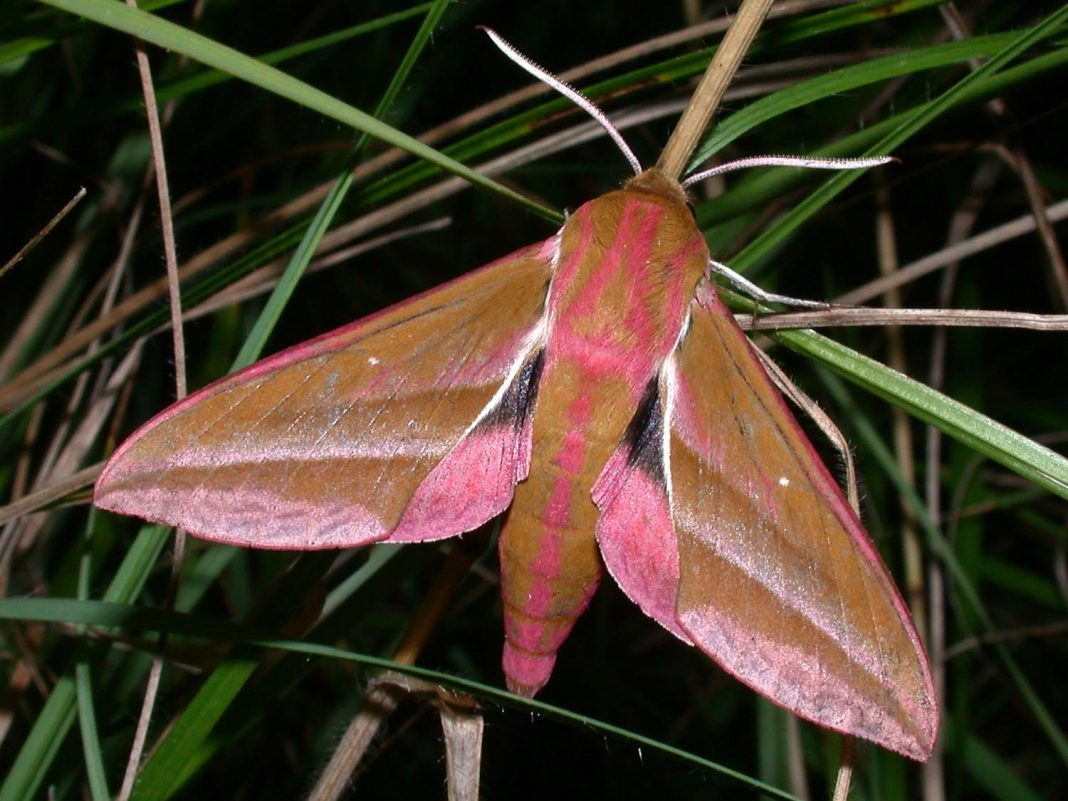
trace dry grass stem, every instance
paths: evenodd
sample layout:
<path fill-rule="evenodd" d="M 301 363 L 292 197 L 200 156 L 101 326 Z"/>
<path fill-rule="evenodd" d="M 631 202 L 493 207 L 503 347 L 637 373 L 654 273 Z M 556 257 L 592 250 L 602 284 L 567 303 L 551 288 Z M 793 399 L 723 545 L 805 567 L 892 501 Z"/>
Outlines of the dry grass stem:
<path fill-rule="evenodd" d="M 687 165 L 702 135 L 716 111 L 744 56 L 768 14 L 774 0 L 744 0 L 692 96 L 690 103 L 672 133 L 657 162 L 657 167 L 670 178 L 679 179 Z"/>
<path fill-rule="evenodd" d="M 982 233 L 968 238 L 902 267 L 891 276 L 876 280 L 834 298 L 835 303 L 846 305 L 863 303 L 876 297 L 892 287 L 898 287 L 957 262 L 969 256 L 981 253 L 995 246 L 1035 231 L 1036 225 L 1033 215 L 1028 214 L 1006 223 L 993 227 Z M 1046 213 L 1051 222 L 1060 222 L 1068 217 L 1068 200 L 1063 200 L 1046 207 Z"/>
<path fill-rule="evenodd" d="M 73 197 L 63 207 L 60 211 L 56 213 L 42 229 L 37 233 L 13 256 L 0 268 L 0 278 L 20 261 L 43 239 L 49 234 L 58 223 L 64 219 L 67 215 L 86 195 L 86 187 L 80 187 Z"/>

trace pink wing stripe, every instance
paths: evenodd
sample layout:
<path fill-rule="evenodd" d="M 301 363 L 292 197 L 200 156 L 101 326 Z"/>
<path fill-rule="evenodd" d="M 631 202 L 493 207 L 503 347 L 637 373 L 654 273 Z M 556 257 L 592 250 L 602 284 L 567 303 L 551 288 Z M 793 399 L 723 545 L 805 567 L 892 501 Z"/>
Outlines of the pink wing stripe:
<path fill-rule="evenodd" d="M 872 566 L 893 582 L 874 543 L 866 533 L 856 514 L 848 504 L 838 484 L 811 443 L 799 427 L 786 401 L 761 366 L 760 369 L 768 386 L 774 390 L 767 397 L 773 400 L 800 434 L 799 441 L 811 459 L 810 470 L 814 470 L 814 474 L 810 474 L 819 490 L 821 499 L 833 508 L 837 517 L 842 521 L 851 539 Z M 717 294 L 709 281 L 702 281 L 695 292 L 698 303 L 713 314 L 733 319 L 732 313 Z M 900 594 L 895 591 L 890 596 L 902 622 L 909 631 L 911 637 L 921 651 L 923 647 L 912 623 L 911 615 Z M 734 327 L 734 333 L 742 341 L 747 340 L 740 328 Z M 679 375 L 679 386 L 685 384 L 685 377 Z"/>
<path fill-rule="evenodd" d="M 199 538 L 233 545 L 263 549 L 297 549 L 301 550 L 332 549 L 376 542 L 388 536 L 388 527 L 373 510 L 340 496 L 332 505 L 315 499 L 304 502 L 289 497 L 282 504 L 275 494 L 245 485 L 224 489 L 202 485 L 190 494 L 187 504 L 183 505 L 182 527 Z M 107 496 L 94 502 L 100 507 L 123 514 L 132 514 L 163 525 L 174 525 L 173 490 L 169 487 L 131 487 L 116 497 Z M 229 509 L 229 521 L 224 533 L 219 530 L 219 509 Z"/>
<path fill-rule="evenodd" d="M 913 735 L 861 697 L 849 681 L 826 670 L 818 652 L 802 647 L 791 648 L 789 644 L 768 638 L 748 621 L 739 619 L 710 606 L 679 615 L 683 624 L 705 652 L 715 657 L 727 671 L 744 683 L 788 709 L 829 727 L 881 743 L 921 760 L 926 759 L 927 751 L 912 745 Z M 912 719 L 921 720 L 927 713 L 918 704 L 906 707 Z M 818 717 L 811 711 L 818 710 Z"/>
<path fill-rule="evenodd" d="M 463 439 L 443 461 L 436 466 L 417 489 L 396 528 L 386 541 L 393 543 L 433 541 L 473 530 L 503 511 L 512 500 L 516 483 L 526 477 L 529 470 L 532 441 L 532 424 L 529 417 L 520 431 L 506 425 L 496 425 L 474 431 Z"/>
<path fill-rule="evenodd" d="M 679 581 L 679 555 L 675 530 L 663 482 L 650 477 L 638 463 L 629 463 L 629 448 L 623 447 L 614 453 L 594 487 L 594 501 L 602 511 L 596 529 L 597 541 L 607 569 L 623 592 L 646 614 L 687 644 L 694 644 L 676 620 L 676 600 Z"/>

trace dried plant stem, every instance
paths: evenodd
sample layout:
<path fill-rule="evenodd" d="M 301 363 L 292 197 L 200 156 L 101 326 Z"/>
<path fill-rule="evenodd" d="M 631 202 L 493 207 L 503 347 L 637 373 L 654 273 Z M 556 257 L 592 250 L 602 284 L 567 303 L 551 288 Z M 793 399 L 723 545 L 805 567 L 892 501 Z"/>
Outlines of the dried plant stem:
<path fill-rule="evenodd" d="M 842 746 L 841 761 L 833 794 L 832 801 L 847 801 L 851 787 L 855 750 L 855 740 L 847 735 L 843 740 Z"/>
<path fill-rule="evenodd" d="M 365 698 L 362 707 L 354 716 L 327 766 L 309 796 L 307 801 L 335 801 L 347 789 L 349 780 L 379 728 L 396 708 L 405 693 L 395 686 L 384 682 L 375 682 Z M 414 663 L 433 629 L 441 619 L 449 602 L 474 560 L 469 549 L 462 544 L 453 549 L 392 657 L 394 662 L 409 665 Z"/>
<path fill-rule="evenodd" d="M 968 309 L 932 309 L 845 307 L 833 307 L 826 310 L 764 314 L 754 319 L 751 313 L 736 315 L 736 319 L 743 330 L 779 330 L 852 326 L 924 326 L 947 327 L 1017 328 L 1038 331 L 1068 331 L 1068 315 L 1052 315 L 994 310 Z"/>
<path fill-rule="evenodd" d="M 10 259 L 0 268 L 0 278 L 29 253 L 37 244 L 49 234 L 52 230 L 86 195 L 86 190 L 83 185 L 63 207 L 60 211 L 56 213 L 42 229 L 36 234 Z"/>
<path fill-rule="evenodd" d="M 657 163 L 657 167 L 672 179 L 680 178 L 703 133 L 718 107 L 744 56 L 771 7 L 773 0 L 744 0 L 692 97 L 691 101 L 672 134 Z"/>
<path fill-rule="evenodd" d="M 4 524 L 19 517 L 41 510 L 73 493 L 86 488 L 94 482 L 104 463 L 98 463 L 55 481 L 34 492 L 26 494 L 14 502 L 0 508 L 0 524 Z"/>
<path fill-rule="evenodd" d="M 1033 214 L 1028 214 L 1011 221 L 987 230 L 975 236 L 968 238 L 902 267 L 891 276 L 861 286 L 834 299 L 834 303 L 849 304 L 859 304 L 878 296 L 893 286 L 901 286 L 937 270 L 959 261 L 964 257 L 982 252 L 992 247 L 1036 230 L 1036 224 Z M 1046 207 L 1045 211 L 1050 221 L 1057 222 L 1068 218 L 1068 200 L 1062 200 Z"/>
<path fill-rule="evenodd" d="M 1002 133 L 1007 143 L 996 148 L 1000 156 L 1018 173 L 1034 219 L 1038 235 L 1047 257 L 1051 284 L 1059 306 L 1063 309 L 1068 309 L 1068 266 L 1045 208 L 1044 191 L 1038 180 L 1027 153 L 1011 143 L 1011 134 Z M 972 34 L 967 23 L 954 2 L 940 4 L 939 10 L 952 37 L 958 41 L 968 39 Z M 1016 126 L 1005 99 L 996 96 L 986 103 L 986 107 L 1004 133 Z M 972 59 L 968 62 L 973 71 L 981 66 L 979 59 Z"/>
<path fill-rule="evenodd" d="M 161 124 L 148 57 L 143 47 L 138 45 L 136 49 L 136 60 L 144 98 L 153 157 L 153 167 L 155 173 L 169 294 L 175 368 L 176 397 L 180 399 L 186 397 L 185 352 L 178 272 L 178 265 Z M 126 801 L 131 796 L 143 753 L 162 674 L 164 651 L 166 647 L 166 632 L 161 632 L 157 654 L 153 656 L 140 714 L 118 797 L 119 801 Z M 168 610 L 173 604 L 184 559 L 185 532 L 180 529 L 176 531 L 168 594 L 164 605 Z M 136 0 L 127 0 L 127 5 L 137 7 Z"/>
<path fill-rule="evenodd" d="M 1040 240 L 1046 254 L 1050 275 L 1050 281 L 1053 286 L 1058 305 L 1063 309 L 1068 309 L 1068 269 L 1050 218 L 1045 207 L 1044 191 L 1039 182 L 1026 152 L 1018 148 L 1010 150 L 1005 147 L 1004 152 L 1006 158 L 1019 173 Z"/>
<path fill-rule="evenodd" d="M 909 502 L 902 496 L 899 501 L 903 558 L 905 597 L 921 635 L 925 637 L 928 630 L 922 552 L 915 514 Z M 876 171 L 877 190 L 876 237 L 880 275 L 891 276 L 900 267 L 890 193 L 878 171 Z M 891 406 L 891 412 L 895 461 L 905 484 L 914 488 L 916 481 L 914 457 L 914 444 L 908 414 L 898 406 Z M 902 374 L 909 373 L 902 329 L 898 326 L 888 326 L 885 330 L 887 341 L 887 364 Z M 889 308 L 900 308 L 901 294 L 898 288 L 891 288 L 884 294 L 884 304 Z"/>
<path fill-rule="evenodd" d="M 927 572 L 929 620 L 927 644 L 937 702 L 940 708 L 945 708 L 945 686 L 947 653 L 946 632 L 946 584 L 942 562 L 936 558 L 928 561 Z M 996 185 L 1003 168 L 1003 162 L 989 159 L 979 164 L 965 199 L 951 218 L 946 239 L 947 246 L 951 247 L 968 238 Z M 949 539 L 956 522 L 943 514 L 942 483 L 943 434 L 935 426 L 926 426 L 925 499 L 931 524 Z M 922 790 L 924 801 L 943 801 L 946 797 L 943 742 L 940 737 L 931 758 L 922 768 Z M 929 383 L 936 391 L 944 391 L 948 338 L 946 330 L 936 330 L 932 338 Z M 943 305 L 951 303 L 956 287 L 960 264 L 954 261 L 942 272 L 938 301 Z"/>

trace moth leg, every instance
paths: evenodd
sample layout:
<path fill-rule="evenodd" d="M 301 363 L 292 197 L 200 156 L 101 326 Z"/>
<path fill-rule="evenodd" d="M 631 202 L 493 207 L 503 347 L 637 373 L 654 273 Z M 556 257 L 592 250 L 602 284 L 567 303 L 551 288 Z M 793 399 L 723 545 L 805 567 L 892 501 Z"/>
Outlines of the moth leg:
<path fill-rule="evenodd" d="M 756 354 L 772 380 L 780 391 L 809 417 L 824 434 L 838 453 L 845 468 L 845 479 L 848 502 L 859 515 L 859 499 L 855 465 L 850 447 L 844 435 L 831 418 L 821 409 L 817 403 L 787 377 L 783 370 L 765 353 L 758 348 L 754 347 Z"/>
<path fill-rule="evenodd" d="M 727 265 L 710 258 L 710 267 L 713 272 L 723 276 L 737 289 L 760 303 L 767 304 L 775 303 L 790 306 L 826 310 L 832 308 L 832 304 L 825 301 L 815 301 L 767 292 Z"/>

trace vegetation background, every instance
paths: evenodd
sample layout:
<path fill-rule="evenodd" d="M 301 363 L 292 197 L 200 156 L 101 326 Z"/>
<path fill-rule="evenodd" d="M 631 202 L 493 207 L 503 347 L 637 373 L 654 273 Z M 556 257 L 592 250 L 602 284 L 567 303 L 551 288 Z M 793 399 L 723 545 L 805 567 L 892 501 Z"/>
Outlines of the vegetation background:
<path fill-rule="evenodd" d="M 297 798 L 315 781 L 375 671 L 347 659 L 231 645 L 237 633 L 287 639 L 305 630 L 325 598 L 324 620 L 306 636 L 349 654 L 389 657 L 447 556 L 438 545 L 301 557 L 189 542 L 174 613 L 164 612 L 172 554 L 170 534 L 89 510 L 87 479 L 41 513 L 10 513 L 0 540 L 1 799 L 110 797 L 119 787 L 159 628 L 173 630 L 137 798 Z M 923 412 L 968 442 L 939 438 L 883 398 L 898 386 L 888 373 L 875 377 L 875 394 L 843 381 L 814 359 L 777 346 L 772 353 L 839 424 L 856 450 L 865 522 L 924 626 L 941 623 L 930 653 L 945 677 L 943 748 L 927 768 L 860 744 L 854 799 L 1053 799 L 1066 794 L 1066 472 L 1062 458 L 989 429 L 983 415 L 1063 452 L 1067 422 L 1064 333 L 987 327 L 898 329 L 883 327 L 833 329 L 832 338 L 898 369 L 976 410 L 958 426 L 949 405 L 927 401 Z M 955 93 L 956 84 L 1063 7 L 1057 2 L 961 2 L 955 34 L 949 6 L 925 0 L 850 3 L 800 0 L 766 23 L 709 137 L 716 158 L 773 153 L 815 154 L 844 141 L 842 155 L 861 154 L 931 101 L 945 107 L 892 148 L 901 163 L 866 175 L 818 209 L 820 174 L 756 170 L 696 192 L 695 213 L 715 254 L 772 291 L 828 299 L 873 281 L 883 267 L 939 258 L 948 244 L 1025 216 L 1068 195 L 1065 147 L 1067 33 L 1060 18 L 1027 49 Z M 104 459 L 121 437 L 174 399 L 174 365 L 169 333 L 149 335 L 115 402 L 103 386 L 136 339 L 166 322 L 163 292 L 108 318 L 110 307 L 164 275 L 143 99 L 129 35 L 44 4 L 7 1 L 0 16 L 0 261 L 6 262 L 84 185 L 86 198 L 0 279 L 0 501 L 10 503 Z M 310 2 L 289 4 L 222 1 L 144 3 L 151 12 L 239 52 L 258 56 L 343 103 L 372 112 L 413 44 L 419 55 L 380 120 L 411 135 L 453 122 L 451 134 L 432 144 L 470 166 L 509 156 L 501 182 L 553 209 L 572 208 L 620 184 L 628 166 L 605 137 L 561 150 L 559 137 L 586 119 L 552 95 L 505 104 L 489 118 L 461 116 L 531 82 L 473 27 L 488 24 L 554 72 L 641 44 L 609 68 L 575 81 L 615 116 L 662 108 L 625 132 L 644 164 L 653 164 L 721 32 L 707 29 L 664 48 L 658 39 L 733 11 L 734 3 L 555 2 Z M 591 719 L 582 724 L 481 694 L 487 726 L 481 776 L 484 798 L 735 798 L 761 795 L 745 776 L 801 796 L 828 797 L 842 739 L 779 712 L 643 617 L 608 581 L 570 637 L 542 701 Z M 147 49 L 161 107 L 179 261 L 207 267 L 182 285 L 186 305 L 227 298 L 185 326 L 191 389 L 226 373 L 264 306 L 263 295 L 235 301 L 231 288 L 247 271 L 290 258 L 321 199 L 285 216 L 280 210 L 346 172 L 359 136 L 344 122 L 261 87 L 185 58 L 185 41 Z M 405 155 L 375 173 L 359 172 L 330 229 L 370 221 L 334 250 L 433 220 L 441 224 L 394 239 L 301 280 L 266 343 L 269 352 L 314 336 L 550 235 L 557 223 L 486 188 L 424 194 L 448 177 L 424 160 Z M 1065 313 L 1064 262 L 1054 240 L 1030 232 L 905 284 L 895 299 L 876 295 L 868 304 Z M 500 612 L 492 547 L 465 579 L 417 664 L 499 688 Z M 444 794 L 442 735 L 432 706 L 410 700 L 391 717 L 353 783 L 363 798 L 434 798 Z M 76 343 L 54 373 L 33 371 L 67 341 Z M 363 165 L 391 151 L 375 137 L 355 155 Z M 82 14 L 119 5 L 111 0 L 68 0 Z M 97 337 L 75 339 L 95 319 L 107 320 Z M 417 33 L 427 14 L 440 14 L 429 37 Z M 910 541 L 922 552 L 922 565 L 907 563 Z M 733 778 L 700 760 L 711 760 L 741 773 Z"/>

